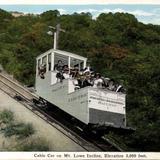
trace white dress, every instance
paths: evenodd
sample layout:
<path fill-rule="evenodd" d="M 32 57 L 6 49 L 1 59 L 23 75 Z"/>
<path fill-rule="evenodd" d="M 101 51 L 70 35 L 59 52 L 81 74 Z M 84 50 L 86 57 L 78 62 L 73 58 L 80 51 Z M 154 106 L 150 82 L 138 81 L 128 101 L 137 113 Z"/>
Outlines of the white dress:
<path fill-rule="evenodd" d="M 63 73 L 63 75 L 65 79 L 69 79 L 70 78 L 69 74 L 65 73 Z"/>
<path fill-rule="evenodd" d="M 100 77 L 99 79 L 95 79 L 94 81 L 93 88 L 102 88 L 103 81 Z"/>

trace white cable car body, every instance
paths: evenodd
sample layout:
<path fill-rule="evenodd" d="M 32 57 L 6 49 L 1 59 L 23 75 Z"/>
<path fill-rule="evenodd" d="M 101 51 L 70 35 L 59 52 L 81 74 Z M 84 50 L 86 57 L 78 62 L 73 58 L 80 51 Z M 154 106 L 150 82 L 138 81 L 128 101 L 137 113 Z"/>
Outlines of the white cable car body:
<path fill-rule="evenodd" d="M 57 82 L 56 74 L 57 74 L 54 70 L 54 65 L 58 63 L 58 59 L 62 61 L 64 65 L 68 65 L 69 68 L 72 68 L 77 63 L 80 69 L 84 69 L 86 66 L 87 58 L 69 52 L 53 49 L 52 49 L 38 56 L 36 60 L 37 61 L 36 70 L 36 82 L 35 87 L 37 95 L 38 95 L 47 101 L 53 104 L 65 112 L 87 125 L 89 124 L 102 125 L 111 126 L 121 128 L 126 128 L 126 95 L 123 93 L 117 92 L 96 88 L 94 88 L 91 86 L 86 87 L 76 90 L 73 81 L 75 80 L 71 78 L 65 79 L 61 82 Z M 42 79 L 39 74 L 39 68 L 41 64 L 46 64 L 46 71 L 44 74 L 44 78 Z"/>

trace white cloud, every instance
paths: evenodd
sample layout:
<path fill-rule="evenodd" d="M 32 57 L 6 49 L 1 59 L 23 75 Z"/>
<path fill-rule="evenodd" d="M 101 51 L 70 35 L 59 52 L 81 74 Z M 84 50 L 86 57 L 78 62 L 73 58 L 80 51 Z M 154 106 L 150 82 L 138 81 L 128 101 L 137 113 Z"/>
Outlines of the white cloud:
<path fill-rule="evenodd" d="M 43 13 L 44 12 L 22 12 L 25 14 L 32 14 L 39 15 Z"/>
<path fill-rule="evenodd" d="M 103 13 L 107 13 L 111 12 L 114 13 L 118 12 L 123 13 L 129 13 L 134 15 L 141 21 L 145 23 L 160 24 L 160 8 L 153 10 L 148 12 L 143 10 L 125 10 L 120 8 L 110 9 L 107 8 L 100 10 L 93 9 L 89 8 L 91 9 L 82 10 L 78 11 L 78 13 L 85 12 L 89 12 L 93 15 L 93 19 L 96 19 L 99 15 L 99 14 Z"/>
<path fill-rule="evenodd" d="M 120 12 L 121 13 L 125 11 L 119 8 L 116 9 L 106 9 L 100 10 L 97 12 L 102 13 L 107 13 L 112 12 L 113 13 Z"/>
<path fill-rule="evenodd" d="M 160 15 L 159 17 L 153 18 L 149 20 L 144 20 L 142 21 L 146 24 L 151 23 L 151 24 L 160 25 Z"/>
<path fill-rule="evenodd" d="M 115 13 L 119 12 L 120 13 L 129 13 L 139 17 L 146 17 L 159 16 L 159 15 L 158 11 L 157 13 L 153 12 L 148 12 L 141 10 L 133 10 L 135 11 L 125 10 L 120 8 L 112 9 L 106 9 L 108 8 L 100 10 L 93 9 L 89 8 L 91 9 L 80 10 L 76 12 L 79 13 L 86 12 L 90 12 L 93 16 L 93 19 L 95 19 L 100 15 L 98 14 L 104 13 L 108 13 L 110 12 Z"/>
<path fill-rule="evenodd" d="M 87 13 L 85 12 L 95 13 L 99 11 L 95 9 L 87 9 L 83 10 L 75 11 L 78 13 L 83 13 L 81 12 Z"/>
<path fill-rule="evenodd" d="M 67 11 L 63 9 L 59 8 L 61 9 L 56 9 L 60 12 L 61 16 L 63 14 L 67 14 Z"/>
<path fill-rule="evenodd" d="M 156 14 L 152 13 L 146 12 L 142 10 L 128 11 L 130 10 L 124 10 L 120 8 L 116 8 L 118 9 L 111 9 L 113 10 L 109 9 L 104 9 L 100 11 L 97 12 L 102 13 L 107 13 L 111 12 L 114 13 L 118 12 L 123 13 L 128 13 L 132 14 L 136 16 L 153 16 Z"/>
<path fill-rule="evenodd" d="M 134 11 L 126 11 L 129 13 L 133 14 L 137 16 L 154 16 L 156 14 L 147 12 L 140 10 L 136 10 Z"/>

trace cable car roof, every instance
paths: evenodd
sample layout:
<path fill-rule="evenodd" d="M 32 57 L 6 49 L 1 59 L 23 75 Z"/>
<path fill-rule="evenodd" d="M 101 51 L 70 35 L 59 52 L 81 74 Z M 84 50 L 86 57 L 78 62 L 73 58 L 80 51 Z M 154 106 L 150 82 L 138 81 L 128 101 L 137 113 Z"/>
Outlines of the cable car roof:
<path fill-rule="evenodd" d="M 52 52 L 59 54 L 71 57 L 77 59 L 83 60 L 86 61 L 87 59 L 87 58 L 73 53 L 65 51 L 59 50 L 55 49 L 57 50 L 53 49 L 51 49 L 47 51 L 42 54 L 37 56 L 37 59 L 46 55 L 50 53 L 54 53 Z"/>

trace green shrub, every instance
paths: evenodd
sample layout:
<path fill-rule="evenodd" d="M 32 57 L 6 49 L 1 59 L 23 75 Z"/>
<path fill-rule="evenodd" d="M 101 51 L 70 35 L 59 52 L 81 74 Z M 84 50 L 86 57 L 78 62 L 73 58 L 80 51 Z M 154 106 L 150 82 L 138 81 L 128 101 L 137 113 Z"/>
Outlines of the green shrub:
<path fill-rule="evenodd" d="M 35 131 L 32 125 L 33 124 L 27 123 L 29 124 L 20 123 L 18 124 L 13 124 L 9 125 L 3 130 L 5 137 L 10 137 L 14 135 L 21 139 L 24 138 L 28 137 L 33 134 L 34 134 Z"/>
<path fill-rule="evenodd" d="M 11 124 L 9 125 L 8 125 L 4 128 L 0 130 L 4 133 L 5 138 L 6 137 L 9 137 L 15 134 L 14 127 L 13 126 L 15 125 Z"/>
<path fill-rule="evenodd" d="M 14 116 L 13 112 L 8 110 L 5 110 L 1 112 L 0 115 L 0 120 L 1 122 L 6 124 L 11 123 L 14 121 Z"/>

